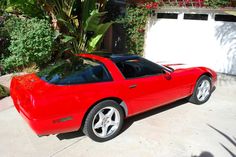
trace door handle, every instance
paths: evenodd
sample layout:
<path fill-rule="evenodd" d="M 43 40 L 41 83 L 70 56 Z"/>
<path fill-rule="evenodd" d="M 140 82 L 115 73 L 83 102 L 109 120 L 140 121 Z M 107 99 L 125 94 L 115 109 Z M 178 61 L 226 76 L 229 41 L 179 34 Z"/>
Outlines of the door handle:
<path fill-rule="evenodd" d="M 131 85 L 130 84 L 129 88 L 132 88 L 130 89 L 135 88 L 138 86 L 135 84 Z"/>

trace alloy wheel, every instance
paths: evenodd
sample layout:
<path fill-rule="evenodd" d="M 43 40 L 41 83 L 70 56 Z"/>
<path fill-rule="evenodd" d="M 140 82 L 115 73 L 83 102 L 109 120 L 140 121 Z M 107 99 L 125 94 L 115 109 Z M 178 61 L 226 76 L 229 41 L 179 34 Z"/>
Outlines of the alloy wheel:
<path fill-rule="evenodd" d="M 96 115 L 94 117 L 92 123 L 92 129 L 95 135 L 101 138 L 106 138 L 114 134 L 119 127 L 121 118 L 119 112 L 116 108 L 112 107 L 105 107 L 98 111 Z"/>
<path fill-rule="evenodd" d="M 206 100 L 210 94 L 210 90 L 211 86 L 209 81 L 207 80 L 203 80 L 199 85 L 198 87 L 197 98 L 200 102 L 201 100 L 201 102 Z"/>

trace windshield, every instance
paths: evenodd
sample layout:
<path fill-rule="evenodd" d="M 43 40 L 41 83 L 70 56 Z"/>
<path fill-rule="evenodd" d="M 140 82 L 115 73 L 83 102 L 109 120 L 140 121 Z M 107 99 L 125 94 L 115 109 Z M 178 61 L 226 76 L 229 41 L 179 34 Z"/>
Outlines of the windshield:
<path fill-rule="evenodd" d="M 64 60 L 57 61 L 56 63 L 50 65 L 46 68 L 36 74 L 41 78 L 41 79 L 47 82 L 52 84 L 63 85 L 77 84 L 86 83 L 98 82 L 107 81 L 111 81 L 112 79 L 110 75 L 104 65 L 100 62 L 85 58 L 79 57 L 71 57 L 71 58 Z"/>

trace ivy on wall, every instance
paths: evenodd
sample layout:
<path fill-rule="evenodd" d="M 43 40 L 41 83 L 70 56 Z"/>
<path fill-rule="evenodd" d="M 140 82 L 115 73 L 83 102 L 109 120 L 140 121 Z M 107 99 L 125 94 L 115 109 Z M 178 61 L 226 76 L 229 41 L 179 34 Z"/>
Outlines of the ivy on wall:
<path fill-rule="evenodd" d="M 208 7 L 215 8 L 223 7 L 229 5 L 231 1 L 229 0 L 204 0 L 204 5 Z"/>
<path fill-rule="evenodd" d="M 146 23 L 147 23 L 148 15 L 149 11 L 143 5 L 139 6 L 132 6 L 134 5 L 127 7 L 126 14 L 121 20 L 121 24 L 122 22 L 126 31 L 126 47 L 128 51 L 128 53 L 133 54 L 143 55 L 144 45 L 144 38 Z"/>
<path fill-rule="evenodd" d="M 126 9 L 126 13 L 124 17 L 119 20 L 118 21 L 122 23 L 125 29 L 126 33 L 126 48 L 128 51 L 128 53 L 132 54 L 143 55 L 144 47 L 144 41 L 146 24 L 148 19 L 149 15 L 151 15 L 153 11 L 159 7 L 159 5 L 158 0 L 135 0 L 137 1 L 128 0 L 129 4 Z"/>
<path fill-rule="evenodd" d="M 160 7 L 161 6 L 165 6 L 169 7 L 167 6 L 184 7 L 191 7 L 200 8 L 204 7 L 211 8 L 218 8 L 229 7 L 231 6 L 232 8 L 232 0 L 177 0 L 173 1 L 167 0 L 159 0 Z"/>

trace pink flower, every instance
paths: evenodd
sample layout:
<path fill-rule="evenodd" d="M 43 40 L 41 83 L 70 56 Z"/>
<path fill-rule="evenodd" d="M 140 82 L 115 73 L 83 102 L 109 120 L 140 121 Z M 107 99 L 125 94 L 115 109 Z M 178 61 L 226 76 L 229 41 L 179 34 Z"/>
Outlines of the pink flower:
<path fill-rule="evenodd" d="M 153 2 L 152 4 L 152 8 L 155 9 L 157 9 L 159 5 L 158 2 Z"/>
<path fill-rule="evenodd" d="M 151 9 L 152 5 L 151 7 L 151 4 L 147 3 L 146 5 L 146 9 Z"/>
<path fill-rule="evenodd" d="M 149 2 L 151 3 L 146 3 L 146 9 L 157 9 L 159 5 L 159 3 L 157 2 Z"/>
<path fill-rule="evenodd" d="M 144 33 L 145 31 L 145 29 L 141 28 L 139 29 L 138 30 L 139 33 Z"/>

